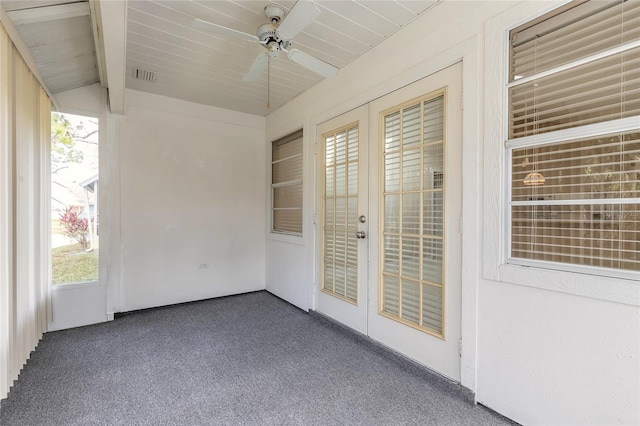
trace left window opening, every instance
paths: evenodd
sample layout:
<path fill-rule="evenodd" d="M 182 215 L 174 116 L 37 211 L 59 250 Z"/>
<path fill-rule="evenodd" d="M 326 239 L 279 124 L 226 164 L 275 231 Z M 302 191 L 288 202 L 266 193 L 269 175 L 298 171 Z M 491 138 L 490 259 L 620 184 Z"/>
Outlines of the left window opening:
<path fill-rule="evenodd" d="M 99 123 L 97 118 L 89 117 L 57 112 L 53 112 L 51 118 L 51 181 L 52 277 L 53 285 L 99 281 L 99 231 L 98 198 L 99 192 L 99 156 L 98 152 L 99 134 Z"/>

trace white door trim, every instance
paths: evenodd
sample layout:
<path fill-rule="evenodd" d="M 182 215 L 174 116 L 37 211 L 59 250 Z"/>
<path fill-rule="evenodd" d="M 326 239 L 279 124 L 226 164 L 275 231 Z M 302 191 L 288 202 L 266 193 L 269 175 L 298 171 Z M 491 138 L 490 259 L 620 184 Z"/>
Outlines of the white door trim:
<path fill-rule="evenodd" d="M 462 301 L 461 330 L 462 338 L 461 371 L 461 385 L 475 392 L 477 388 L 477 342 L 478 326 L 477 321 L 479 273 L 482 262 L 481 234 L 483 213 L 479 195 L 483 192 L 483 165 L 485 160 L 482 155 L 484 106 L 481 101 L 480 92 L 484 78 L 484 67 L 480 66 L 480 52 L 484 51 L 485 39 L 480 35 L 472 37 L 429 58 L 385 80 L 365 88 L 356 95 L 342 102 L 324 106 L 319 112 L 305 119 L 305 131 L 315 132 L 316 125 L 352 109 L 365 104 L 397 89 L 423 78 L 462 60 L 463 64 L 463 85 L 464 91 L 462 121 L 462 175 L 462 208 L 464 213 L 461 219 L 462 237 Z M 311 293 L 316 282 L 314 273 L 310 278 L 309 292 Z M 372 230 L 378 224 L 369 223 Z M 315 301 L 311 306 L 315 309 Z"/>

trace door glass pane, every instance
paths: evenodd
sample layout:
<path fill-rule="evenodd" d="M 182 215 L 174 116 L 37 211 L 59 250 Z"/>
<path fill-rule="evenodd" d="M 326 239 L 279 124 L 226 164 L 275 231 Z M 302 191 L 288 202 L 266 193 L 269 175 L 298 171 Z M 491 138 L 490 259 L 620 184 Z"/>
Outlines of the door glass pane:
<path fill-rule="evenodd" d="M 325 195 L 331 197 L 335 195 L 335 174 L 334 167 L 327 167 L 326 169 L 325 180 Z"/>
<path fill-rule="evenodd" d="M 443 334 L 443 313 L 442 308 L 443 304 L 442 295 L 442 289 L 443 288 L 429 285 L 423 285 L 422 304 L 422 318 L 424 326 Z"/>
<path fill-rule="evenodd" d="M 328 259 L 333 260 L 335 255 L 334 235 L 332 231 L 328 230 L 325 234 L 325 243 L 324 247 L 325 253 L 325 258 Z"/>
<path fill-rule="evenodd" d="M 396 154 L 391 154 L 385 155 L 385 185 L 384 189 L 386 193 L 392 192 L 396 192 L 400 190 L 400 156 L 397 152 Z"/>
<path fill-rule="evenodd" d="M 423 139 L 425 144 L 431 142 L 438 141 L 442 141 L 444 132 L 443 133 L 444 126 L 443 95 L 426 101 L 423 103 L 424 108 L 424 134 Z"/>
<path fill-rule="evenodd" d="M 358 263 L 358 241 L 355 235 L 358 223 L 358 126 L 337 131 L 324 137 L 325 161 L 324 169 L 325 177 L 324 181 L 325 211 L 323 228 L 324 238 L 324 253 L 323 257 L 324 267 L 323 291 L 353 303 L 357 302 L 358 277 L 357 273 Z"/>
<path fill-rule="evenodd" d="M 424 147 L 423 154 L 423 166 L 424 170 L 423 177 L 423 189 L 427 190 L 437 188 L 442 188 L 443 182 L 443 175 L 442 171 L 443 165 L 443 143 L 436 143 Z"/>
<path fill-rule="evenodd" d="M 385 192 L 382 197 L 383 206 L 382 231 L 383 250 L 382 299 L 382 313 L 406 324 L 443 337 L 443 255 L 445 241 L 443 233 L 444 201 L 444 149 L 445 145 L 444 122 L 444 91 L 387 114 L 383 119 L 384 131 L 382 145 L 384 149 L 383 171 Z"/>
<path fill-rule="evenodd" d="M 383 275 L 383 311 L 390 314 L 395 315 L 399 315 L 399 279 L 397 276 Z"/>
<path fill-rule="evenodd" d="M 385 233 L 400 233 L 400 194 L 394 194 L 392 195 L 386 195 L 384 202 L 385 211 L 384 218 L 384 229 Z"/>
<path fill-rule="evenodd" d="M 402 195 L 403 206 L 402 204 L 402 233 L 406 235 L 407 234 L 418 235 L 420 231 L 421 212 L 420 211 L 420 193 L 406 193 Z"/>
<path fill-rule="evenodd" d="M 436 192 L 425 192 L 423 195 L 423 234 L 433 236 L 442 236 L 443 230 L 443 204 L 442 191 Z"/>
<path fill-rule="evenodd" d="M 419 285 L 417 281 L 413 281 L 404 279 L 402 281 L 402 318 L 415 324 L 419 324 L 420 306 L 419 289 Z"/>
<path fill-rule="evenodd" d="M 354 233 L 357 231 L 358 223 L 358 199 L 355 197 L 349 197 L 347 200 L 347 225 L 348 229 Z"/>
<path fill-rule="evenodd" d="M 423 242 L 422 261 L 423 261 L 422 268 L 422 280 L 432 283 L 442 284 L 442 239 L 423 238 Z"/>
<path fill-rule="evenodd" d="M 346 180 L 346 164 L 342 163 L 341 165 L 339 162 L 336 166 L 336 174 L 335 181 L 336 185 L 335 194 L 338 196 L 345 195 L 346 187 L 345 188 Z"/>
<path fill-rule="evenodd" d="M 385 117 L 385 130 L 384 134 L 385 146 L 385 152 L 393 151 L 399 149 L 400 145 L 400 112 L 395 112 L 397 113 L 390 114 Z"/>
<path fill-rule="evenodd" d="M 420 243 L 418 237 L 401 236 L 401 237 L 402 243 L 401 247 L 402 249 L 401 263 L 402 267 L 402 276 L 419 279 L 420 257 Z"/>
<path fill-rule="evenodd" d="M 359 139 L 358 128 L 354 127 L 347 131 L 348 151 L 348 159 L 350 162 L 358 160 L 359 156 L 359 148 L 358 150 Z M 351 163 L 354 164 L 358 163 Z"/>
<path fill-rule="evenodd" d="M 410 149 L 412 150 L 407 150 L 402 153 L 402 188 L 404 191 L 415 190 L 419 190 L 421 179 L 420 149 Z"/>
<path fill-rule="evenodd" d="M 403 148 L 409 148 L 415 146 L 419 146 L 421 133 L 420 122 L 420 105 L 418 104 L 404 109 L 402 115 L 402 144 Z"/>

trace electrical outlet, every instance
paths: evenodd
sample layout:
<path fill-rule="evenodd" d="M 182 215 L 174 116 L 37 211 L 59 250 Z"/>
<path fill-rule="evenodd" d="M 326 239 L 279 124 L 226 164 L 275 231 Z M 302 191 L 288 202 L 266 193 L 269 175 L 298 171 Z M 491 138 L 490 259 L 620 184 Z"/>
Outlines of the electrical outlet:
<path fill-rule="evenodd" d="M 200 263 L 199 265 L 198 263 L 197 269 L 204 269 L 209 268 L 209 263 Z"/>

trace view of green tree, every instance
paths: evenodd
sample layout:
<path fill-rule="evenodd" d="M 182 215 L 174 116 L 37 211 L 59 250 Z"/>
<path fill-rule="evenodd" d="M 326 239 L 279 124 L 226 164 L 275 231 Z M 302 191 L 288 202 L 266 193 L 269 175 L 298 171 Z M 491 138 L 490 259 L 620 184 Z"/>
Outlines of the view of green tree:
<path fill-rule="evenodd" d="M 68 167 L 68 162 L 80 163 L 83 158 L 83 153 L 75 148 L 74 134 L 75 130 L 67 119 L 59 113 L 54 112 L 51 116 L 51 145 L 52 173 L 55 173 L 64 168 Z"/>

